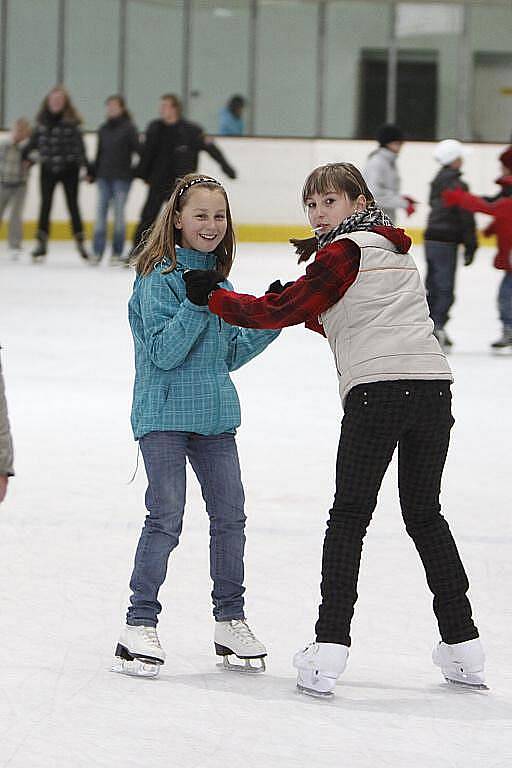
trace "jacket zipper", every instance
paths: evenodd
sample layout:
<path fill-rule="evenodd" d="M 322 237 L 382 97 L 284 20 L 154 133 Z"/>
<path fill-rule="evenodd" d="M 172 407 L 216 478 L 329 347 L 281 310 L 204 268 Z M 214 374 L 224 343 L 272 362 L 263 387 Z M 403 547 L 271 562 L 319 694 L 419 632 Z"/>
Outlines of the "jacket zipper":
<path fill-rule="evenodd" d="M 216 403 L 215 412 L 217 415 L 217 421 L 215 425 L 215 430 L 217 430 L 220 423 L 220 388 L 218 382 L 218 376 L 215 376 L 216 399 Z M 220 317 L 218 317 L 217 348 L 217 358 L 220 358 L 221 337 L 222 326 L 222 322 Z"/>

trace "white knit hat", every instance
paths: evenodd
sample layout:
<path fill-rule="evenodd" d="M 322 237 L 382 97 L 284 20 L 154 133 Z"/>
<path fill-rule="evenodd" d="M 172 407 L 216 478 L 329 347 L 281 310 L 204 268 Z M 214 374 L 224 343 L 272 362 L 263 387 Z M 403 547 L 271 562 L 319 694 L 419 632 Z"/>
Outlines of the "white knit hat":
<path fill-rule="evenodd" d="M 440 142 L 436 146 L 433 155 L 436 160 L 442 165 L 448 165 L 459 158 L 463 159 L 471 153 L 470 149 L 457 140 L 451 139 L 447 139 Z"/>

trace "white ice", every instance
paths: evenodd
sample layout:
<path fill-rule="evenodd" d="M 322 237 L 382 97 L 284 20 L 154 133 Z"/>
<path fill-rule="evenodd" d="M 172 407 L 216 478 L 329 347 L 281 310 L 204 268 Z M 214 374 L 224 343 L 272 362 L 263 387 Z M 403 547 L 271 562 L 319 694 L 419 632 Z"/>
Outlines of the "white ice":
<path fill-rule="evenodd" d="M 208 525 L 197 482 L 191 474 L 182 543 L 171 557 L 158 632 L 169 657 L 158 680 L 132 679 L 108 671 L 126 607 L 133 555 L 144 516 L 145 473 L 141 467 L 133 484 L 128 484 L 137 457 L 128 422 L 133 372 L 132 345 L 125 312 L 133 278 L 129 270 L 86 267 L 67 244 L 52 245 L 47 264 L 33 267 L 27 256 L 15 264 L 0 252 L 0 342 L 16 451 L 16 473 L 0 511 L 0 765 L 12 768 L 218 768 L 227 764 L 252 768 L 385 768 L 509 768 L 512 761 L 511 590 L 512 507 L 511 502 L 512 360 L 492 357 L 488 345 L 500 335 L 495 302 L 500 273 L 493 270 L 490 250 L 479 250 L 474 266 L 459 269 L 456 306 L 448 329 L 456 344 L 450 359 L 455 372 L 454 407 L 456 421 L 441 498 L 471 580 L 471 600 L 487 653 L 489 694 L 464 693 L 447 687 L 429 658 L 437 633 L 422 567 L 400 519 L 394 464 L 387 474 L 364 549 L 349 664 L 332 701 L 316 701 L 296 694 L 291 655 L 312 638 L 318 599 L 322 539 L 334 485 L 334 469 L 341 414 L 334 368 L 326 340 L 299 327 L 288 330 L 259 358 L 234 375 L 242 401 L 243 423 L 238 436 L 247 500 L 246 608 L 251 626 L 270 649 L 266 674 L 246 677 L 218 669 L 214 652 L 208 569 Z M 237 289 L 259 293 L 275 278 L 289 279 L 300 273 L 287 246 L 241 244 L 232 276 Z"/>

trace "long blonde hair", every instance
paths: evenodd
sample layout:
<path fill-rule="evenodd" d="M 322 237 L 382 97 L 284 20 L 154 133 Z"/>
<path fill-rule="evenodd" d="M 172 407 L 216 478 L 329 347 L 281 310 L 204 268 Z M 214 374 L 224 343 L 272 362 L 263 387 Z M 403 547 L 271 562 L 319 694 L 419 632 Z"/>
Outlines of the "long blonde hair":
<path fill-rule="evenodd" d="M 135 256 L 131 263 L 138 275 L 145 276 L 151 273 L 156 264 L 160 263 L 164 258 L 169 262 L 169 266 L 162 270 L 162 275 L 174 270 L 177 263 L 176 246 L 181 244 L 181 231 L 175 227 L 176 214 L 182 210 L 193 190 L 197 188 L 202 188 L 214 191 L 221 191 L 225 199 L 227 228 L 223 239 L 214 251 L 217 260 L 216 269 L 226 277 L 228 276 L 234 259 L 236 245 L 229 202 L 226 192 L 220 183 L 213 178 L 202 174 L 188 174 L 178 180 L 172 195 L 164 206 L 152 228 L 145 233 L 141 250 Z"/>

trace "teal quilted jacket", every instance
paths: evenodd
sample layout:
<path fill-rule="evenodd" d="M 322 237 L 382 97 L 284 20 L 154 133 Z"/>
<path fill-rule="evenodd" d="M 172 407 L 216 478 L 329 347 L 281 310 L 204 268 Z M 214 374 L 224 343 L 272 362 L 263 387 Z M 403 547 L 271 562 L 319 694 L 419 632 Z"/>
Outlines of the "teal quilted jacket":
<path fill-rule="evenodd" d="M 211 435 L 235 431 L 240 423 L 240 406 L 237 393 L 229 374 L 263 351 L 280 332 L 248 329 L 232 326 L 211 313 L 207 307 L 196 306 L 187 299 L 182 273 L 187 269 L 212 269 L 215 265 L 215 256 L 180 247 L 177 252 L 178 266 L 173 272 L 162 274 L 162 270 L 169 266 L 165 259 L 146 277 L 137 276 L 129 303 L 129 320 L 135 347 L 135 378 L 131 419 L 135 440 L 152 431 L 176 430 Z M 221 287 L 233 289 L 228 280 Z"/>

